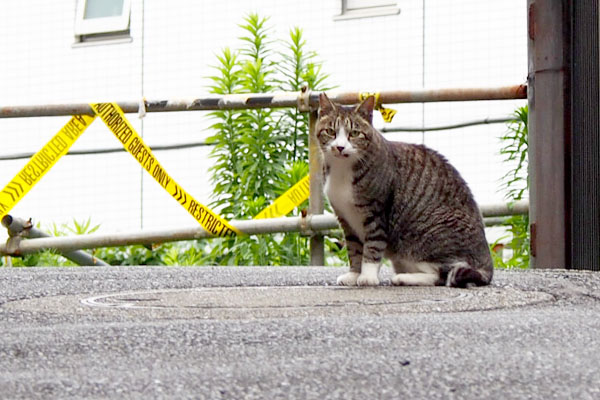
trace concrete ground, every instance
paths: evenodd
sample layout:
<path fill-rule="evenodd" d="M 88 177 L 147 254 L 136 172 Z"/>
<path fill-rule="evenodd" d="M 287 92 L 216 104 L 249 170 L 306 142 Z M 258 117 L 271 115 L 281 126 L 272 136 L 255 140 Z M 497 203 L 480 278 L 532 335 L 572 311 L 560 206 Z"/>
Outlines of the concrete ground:
<path fill-rule="evenodd" d="M 472 289 L 384 287 L 351 289 L 335 287 L 335 279 L 344 269 L 321 267 L 108 267 L 100 268 L 0 268 L 0 398 L 12 399 L 61 398 L 334 399 L 487 399 L 600 399 L 600 273 L 563 271 L 497 271 L 492 287 Z"/>

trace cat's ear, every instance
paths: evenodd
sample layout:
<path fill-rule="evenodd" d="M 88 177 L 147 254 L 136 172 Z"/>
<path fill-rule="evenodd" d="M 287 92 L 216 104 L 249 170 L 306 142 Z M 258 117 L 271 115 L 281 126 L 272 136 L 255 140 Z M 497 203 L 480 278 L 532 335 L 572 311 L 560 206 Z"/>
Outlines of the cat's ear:
<path fill-rule="evenodd" d="M 373 112 L 374 107 L 375 103 L 375 96 L 368 96 L 362 103 L 356 107 L 355 112 L 357 112 L 360 116 L 371 124 L 372 124 Z"/>
<path fill-rule="evenodd" d="M 335 108 L 335 106 L 324 92 L 319 95 L 319 114 L 329 113 L 333 111 Z"/>

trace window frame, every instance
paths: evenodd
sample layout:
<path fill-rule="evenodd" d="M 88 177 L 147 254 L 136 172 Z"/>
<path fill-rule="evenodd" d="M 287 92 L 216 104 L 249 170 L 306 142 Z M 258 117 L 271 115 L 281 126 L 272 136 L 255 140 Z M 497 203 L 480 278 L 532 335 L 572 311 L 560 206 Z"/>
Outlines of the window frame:
<path fill-rule="evenodd" d="M 75 35 L 78 37 L 89 35 L 120 33 L 128 32 L 130 27 L 131 0 L 123 0 L 123 8 L 120 16 L 85 19 L 84 17 L 86 5 L 88 0 L 77 0 L 75 26 Z"/>
<path fill-rule="evenodd" d="M 336 20 L 341 20 L 372 17 L 383 16 L 396 15 L 400 13 L 400 9 L 397 1 L 389 0 L 364 0 L 364 6 L 358 7 L 357 5 L 349 4 L 351 2 L 353 3 L 357 0 L 341 0 L 341 13 L 333 18 Z"/>

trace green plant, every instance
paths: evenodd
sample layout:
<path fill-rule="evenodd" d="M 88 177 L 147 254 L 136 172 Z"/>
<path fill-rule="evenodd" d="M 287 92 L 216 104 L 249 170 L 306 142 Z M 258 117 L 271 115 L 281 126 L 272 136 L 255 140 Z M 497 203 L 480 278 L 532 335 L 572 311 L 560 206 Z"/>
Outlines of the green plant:
<path fill-rule="evenodd" d="M 506 198 L 512 201 L 522 200 L 527 193 L 529 188 L 528 173 L 528 160 L 527 156 L 528 146 L 528 107 L 524 106 L 517 109 L 512 115 L 513 119 L 508 124 L 508 130 L 501 138 L 503 145 L 499 153 L 504 156 L 504 161 L 515 166 L 506 173 L 502 179 Z"/>
<path fill-rule="evenodd" d="M 221 110 L 212 112 L 214 135 L 208 140 L 215 145 L 212 153 L 215 163 L 211 170 L 214 188 L 212 205 L 227 219 L 250 219 L 308 173 L 308 115 L 297 110 L 256 109 L 252 110 Z M 325 86 L 326 75 L 314 51 L 308 51 L 300 28 L 291 29 L 288 40 L 280 42 L 271 39 L 274 32 L 268 25 L 268 19 L 250 13 L 239 26 L 242 30 L 241 46 L 237 51 L 226 47 L 217 57 L 216 74 L 210 77 L 211 83 L 208 89 L 217 94 L 263 93 L 274 91 L 299 91 L 303 85 L 308 85 L 314 90 L 328 90 Z M 306 264 L 309 258 L 307 239 L 296 233 L 259 236 L 213 239 L 210 243 L 211 252 L 201 260 L 203 264 L 235 265 L 291 265 Z M 293 212 L 297 215 L 305 204 Z M 277 44 L 281 47 L 281 51 L 275 51 Z"/>
<path fill-rule="evenodd" d="M 74 219 L 73 219 L 72 223 L 72 227 L 67 224 L 64 224 L 63 227 L 65 229 L 69 232 L 76 235 L 91 234 L 95 232 L 100 228 L 100 224 L 92 226 L 91 222 L 91 218 L 88 218 L 87 220 L 81 223 Z M 53 226 L 54 236 L 60 236 L 64 235 L 60 232 L 57 232 L 55 223 Z"/>
<path fill-rule="evenodd" d="M 205 256 L 205 249 L 192 242 L 183 242 L 181 243 L 173 243 L 165 246 L 165 251 L 162 257 L 162 264 L 169 266 L 187 266 L 202 265 L 202 261 Z"/>
<path fill-rule="evenodd" d="M 26 255 L 22 257 L 12 257 L 12 262 L 13 266 L 18 267 L 45 266 L 76 266 L 76 264 L 66 259 L 61 255 L 57 252 L 53 250 L 47 250 L 40 252 Z"/>
<path fill-rule="evenodd" d="M 508 123 L 508 130 L 501 138 L 503 145 L 499 153 L 504 156 L 504 161 L 513 166 L 503 177 L 501 181 L 505 197 L 511 204 L 527 197 L 529 187 L 527 155 L 528 145 L 528 107 L 524 106 L 516 110 L 513 115 L 513 119 Z M 492 252 L 496 266 L 506 268 L 528 268 L 530 258 L 529 219 L 528 215 L 519 215 L 508 218 L 503 225 L 508 228 L 508 234 L 493 244 L 492 248 L 496 247 L 503 241 L 509 240 L 506 246 L 513 254 L 505 260 L 500 253 Z"/>
<path fill-rule="evenodd" d="M 145 246 L 141 245 L 127 246 L 112 247 L 93 249 L 92 254 L 111 265 L 163 265 L 163 256 L 168 251 L 169 245 L 162 244 L 155 246 Z"/>

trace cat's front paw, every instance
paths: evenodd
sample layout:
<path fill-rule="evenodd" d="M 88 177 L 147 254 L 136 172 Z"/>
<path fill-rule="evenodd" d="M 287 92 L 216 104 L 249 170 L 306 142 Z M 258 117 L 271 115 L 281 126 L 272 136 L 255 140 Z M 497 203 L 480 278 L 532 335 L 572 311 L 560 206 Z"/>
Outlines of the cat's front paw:
<path fill-rule="evenodd" d="M 356 286 L 357 284 L 357 280 L 360 274 L 356 272 L 351 271 L 341 275 L 337 278 L 337 284 L 341 286 Z"/>
<path fill-rule="evenodd" d="M 359 286 L 378 286 L 380 282 L 378 276 L 373 274 L 366 274 L 362 273 L 358 278 L 356 284 Z"/>

